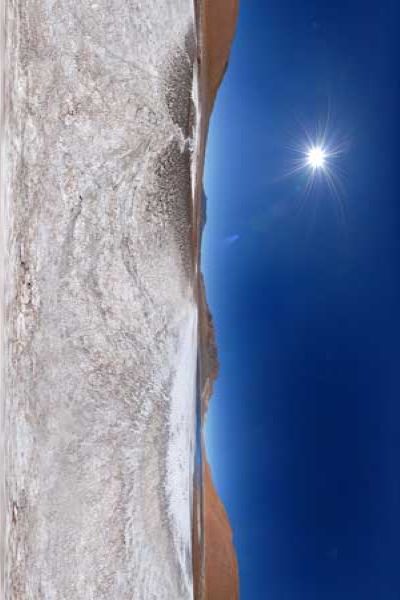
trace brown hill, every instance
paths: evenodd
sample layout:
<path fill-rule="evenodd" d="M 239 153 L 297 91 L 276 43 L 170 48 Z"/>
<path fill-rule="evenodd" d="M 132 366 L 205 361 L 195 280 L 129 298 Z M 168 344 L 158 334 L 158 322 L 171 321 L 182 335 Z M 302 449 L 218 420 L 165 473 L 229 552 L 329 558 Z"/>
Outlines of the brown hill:
<path fill-rule="evenodd" d="M 210 467 L 206 463 L 204 474 L 204 488 L 205 492 L 204 503 L 205 538 L 205 583 L 204 596 L 206 600 L 237 600 L 239 596 L 239 580 L 237 559 L 233 544 L 232 533 L 227 514 L 213 484 Z"/>
<path fill-rule="evenodd" d="M 208 113 L 211 113 L 217 92 L 227 68 L 231 46 L 234 37 L 238 11 L 238 0 L 203 0 L 203 20 L 204 50 L 206 62 L 206 67 L 208 106 Z"/>
<path fill-rule="evenodd" d="M 195 522 L 197 522 L 199 507 L 202 514 L 201 518 L 203 533 L 202 539 L 198 539 L 198 534 L 194 533 L 194 559 L 195 593 L 196 600 L 237 600 L 239 596 L 239 581 L 238 566 L 229 519 L 213 483 L 210 467 L 203 452 L 203 460 L 202 491 L 197 490 L 198 497 L 195 502 Z M 201 52 L 200 60 L 201 78 L 201 95 L 206 117 L 203 134 L 203 143 L 200 171 L 202 174 L 206 139 L 209 120 L 217 92 L 227 68 L 231 45 L 233 40 L 238 10 L 238 0 L 198 0 L 197 6 Z M 200 375 L 202 414 L 205 415 L 218 371 L 218 362 L 213 323 L 207 304 L 203 279 L 201 275 L 198 284 L 199 295 Z M 200 240 L 201 220 L 200 209 L 197 218 L 197 235 Z M 198 205 L 201 210 L 200 186 L 198 185 L 199 198 Z M 201 244 L 196 245 L 199 258 Z"/>

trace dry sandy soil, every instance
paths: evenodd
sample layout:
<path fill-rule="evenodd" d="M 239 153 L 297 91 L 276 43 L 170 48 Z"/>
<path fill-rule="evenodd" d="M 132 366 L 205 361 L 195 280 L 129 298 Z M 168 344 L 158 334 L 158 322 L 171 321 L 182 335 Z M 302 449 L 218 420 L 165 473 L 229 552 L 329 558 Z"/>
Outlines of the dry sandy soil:
<path fill-rule="evenodd" d="M 1 138 L 0 217 L 0 585 L 1 600 L 152 600 L 192 600 L 192 490 L 196 425 L 197 303 L 193 288 L 192 209 L 193 201 L 192 158 L 198 143 L 190 123 L 197 122 L 197 107 L 192 100 L 197 79 L 192 72 L 196 59 L 194 0 L 97 0 L 89 3 L 72 0 L 4 0 L 0 18 L 0 105 L 4 112 L 0 119 Z"/>

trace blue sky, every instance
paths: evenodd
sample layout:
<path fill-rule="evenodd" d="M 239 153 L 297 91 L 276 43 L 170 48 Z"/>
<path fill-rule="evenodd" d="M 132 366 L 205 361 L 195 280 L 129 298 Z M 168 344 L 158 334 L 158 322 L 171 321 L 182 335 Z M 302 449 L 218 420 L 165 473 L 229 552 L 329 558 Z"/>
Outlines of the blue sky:
<path fill-rule="evenodd" d="M 207 438 L 217 485 L 231 517 L 239 559 L 242 597 L 246 600 L 398 600 L 400 596 L 399 544 L 400 532 L 400 221 L 398 170 L 400 41 L 397 31 L 400 9 L 395 1 L 322 1 L 256 0 L 242 3 L 238 30 L 227 75 L 220 92 L 212 120 L 207 152 L 205 184 L 208 201 L 203 260 L 208 296 L 216 324 L 221 370 L 208 419 Z M 306 173 L 284 177 L 293 155 L 288 145 L 304 141 L 303 126 L 311 131 L 330 114 L 329 133 L 347 142 L 338 165 L 344 190 L 337 199 L 320 180 L 310 194 L 305 194 Z"/>

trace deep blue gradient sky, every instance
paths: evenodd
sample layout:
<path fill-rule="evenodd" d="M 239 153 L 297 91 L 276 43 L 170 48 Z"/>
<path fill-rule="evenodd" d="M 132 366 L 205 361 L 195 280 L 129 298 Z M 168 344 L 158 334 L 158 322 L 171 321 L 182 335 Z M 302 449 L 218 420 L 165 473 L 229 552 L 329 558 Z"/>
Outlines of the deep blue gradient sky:
<path fill-rule="evenodd" d="M 227 75 L 219 95 L 210 130 L 205 179 L 208 202 L 208 221 L 204 238 L 203 261 L 209 300 L 216 324 L 221 370 L 210 412 L 207 434 L 216 481 L 232 522 L 239 559 L 243 600 L 400 600 L 400 166 L 399 139 L 400 7 L 397 1 L 345 0 L 243 0 L 237 35 Z M 300 122 L 312 129 L 330 110 L 332 117 L 330 131 L 347 139 L 347 153 L 342 157 L 345 215 L 341 215 L 339 204 L 321 181 L 309 196 L 304 195 L 304 175 L 283 178 L 292 155 L 287 145 L 305 139 Z"/>

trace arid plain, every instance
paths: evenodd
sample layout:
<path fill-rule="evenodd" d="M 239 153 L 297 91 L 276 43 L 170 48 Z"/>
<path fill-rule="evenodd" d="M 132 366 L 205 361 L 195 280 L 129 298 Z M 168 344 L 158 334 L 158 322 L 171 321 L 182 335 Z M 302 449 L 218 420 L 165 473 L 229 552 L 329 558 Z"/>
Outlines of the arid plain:
<path fill-rule="evenodd" d="M 167 5 L 159 0 L 65 3 L 39 0 L 29 3 L 5 0 L 2 13 L 1 246 L 1 439 L 4 458 L 2 469 L 1 592 L 5 600 L 117 599 L 235 599 L 238 595 L 238 570 L 228 519 L 214 488 L 205 455 L 201 464 L 201 485 L 195 487 L 196 417 L 204 419 L 218 367 L 214 338 L 201 275 L 202 181 L 208 123 L 217 90 L 226 68 L 237 15 L 236 2 L 177 0 Z M 196 537 L 196 522 L 202 527 Z"/>

